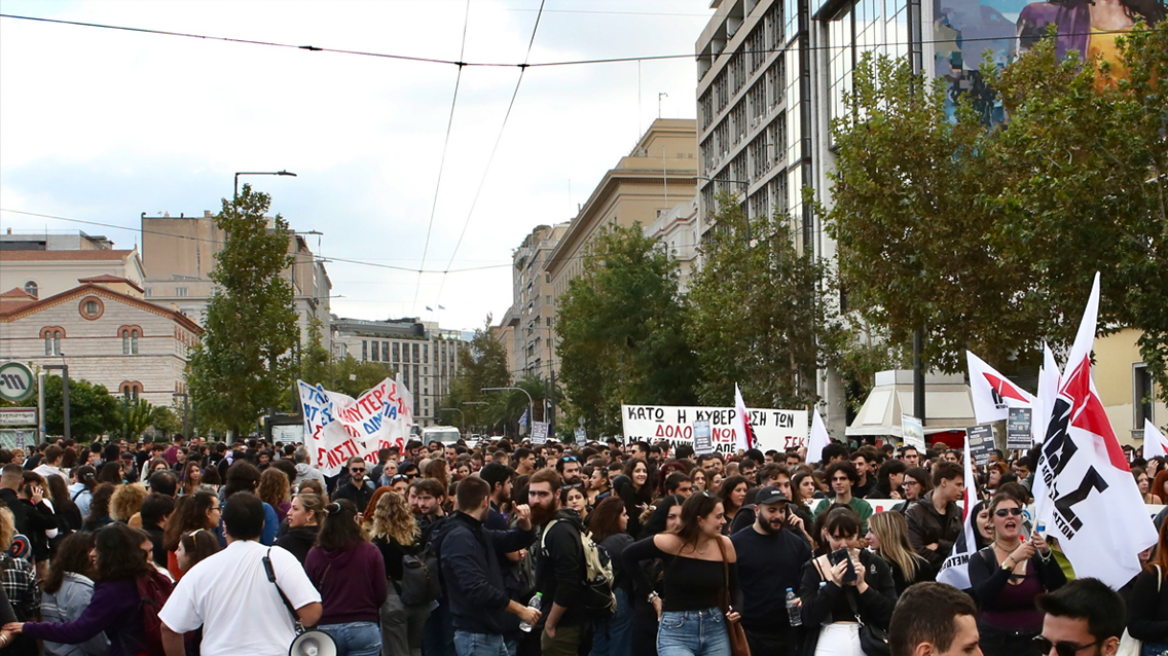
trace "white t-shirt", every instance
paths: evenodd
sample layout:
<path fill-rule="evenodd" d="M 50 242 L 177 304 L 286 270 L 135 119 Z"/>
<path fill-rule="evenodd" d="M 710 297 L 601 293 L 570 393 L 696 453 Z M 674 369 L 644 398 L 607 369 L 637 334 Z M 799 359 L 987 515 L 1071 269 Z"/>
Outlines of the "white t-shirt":
<path fill-rule="evenodd" d="M 160 619 L 173 631 L 183 633 L 204 627 L 201 651 L 203 656 L 222 656 L 244 654 L 258 656 L 285 656 L 296 634 L 291 614 L 280 598 L 275 585 L 268 580 L 262 561 L 270 549 L 254 541 L 234 541 L 224 550 L 200 562 L 183 576 L 159 614 Z M 293 606 L 298 609 L 322 599 L 298 561 L 291 553 L 280 547 L 271 547 L 270 555 L 277 582 Z"/>

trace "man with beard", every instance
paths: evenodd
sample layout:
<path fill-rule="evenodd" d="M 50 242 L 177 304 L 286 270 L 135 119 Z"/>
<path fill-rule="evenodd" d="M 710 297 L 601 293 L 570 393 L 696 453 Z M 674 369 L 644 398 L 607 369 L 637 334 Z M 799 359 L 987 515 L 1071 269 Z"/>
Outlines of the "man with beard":
<path fill-rule="evenodd" d="M 570 485 L 581 483 L 580 476 L 581 466 L 578 458 L 574 455 L 566 455 L 558 459 L 556 466 L 556 470 L 562 479 L 564 485 Z"/>
<path fill-rule="evenodd" d="M 790 499 L 777 487 L 769 486 L 761 489 L 756 496 L 757 517 L 753 526 L 735 533 L 731 538 L 737 554 L 738 577 L 742 601 L 738 608 L 752 654 L 775 654 L 781 656 L 794 656 L 802 651 L 803 637 L 801 627 L 791 627 L 786 606 L 787 590 L 797 591 L 800 587 L 803 565 L 812 558 L 810 546 L 796 534 L 803 531 L 802 521 L 789 509 Z"/>
<path fill-rule="evenodd" d="M 444 517 L 443 505 L 445 501 L 445 491 L 440 483 L 433 479 L 415 479 L 409 486 L 407 496 L 408 503 L 415 516 L 422 540 L 422 544 L 427 543 L 435 527 Z"/>
<path fill-rule="evenodd" d="M 585 560 L 580 535 L 584 529 L 582 520 L 575 509 L 560 507 L 559 491 L 564 483 L 553 470 L 545 469 L 536 472 L 531 478 L 528 491 L 533 522 L 544 528 L 539 544 L 536 568 L 536 589 L 543 594 L 544 624 L 541 639 L 542 656 L 576 656 L 581 640 L 583 627 L 588 620 L 583 604 L 584 596 Z"/>
<path fill-rule="evenodd" d="M 479 473 L 479 477 L 486 481 L 490 487 L 490 512 L 484 524 L 486 528 L 494 530 L 505 530 L 509 528 L 506 516 L 502 512 L 503 507 L 511 500 L 512 483 L 511 478 L 514 472 L 510 467 L 496 463 L 487 463 Z"/>

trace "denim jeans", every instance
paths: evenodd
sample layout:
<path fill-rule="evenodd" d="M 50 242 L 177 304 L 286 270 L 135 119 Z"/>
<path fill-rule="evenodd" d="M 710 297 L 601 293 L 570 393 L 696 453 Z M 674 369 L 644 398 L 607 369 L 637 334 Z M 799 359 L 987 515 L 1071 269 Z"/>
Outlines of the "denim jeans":
<path fill-rule="evenodd" d="M 483 634 L 454 630 L 454 646 L 457 656 L 510 656 L 502 634 Z"/>
<path fill-rule="evenodd" d="M 659 656 L 730 656 L 731 649 L 723 613 L 717 607 L 699 611 L 668 611 L 663 613 L 659 625 L 657 640 L 657 649 Z"/>
<path fill-rule="evenodd" d="M 327 625 L 320 625 L 319 629 L 329 634 L 337 644 L 337 656 L 380 656 L 381 646 L 381 636 L 379 625 L 373 622 L 354 622 L 350 623 Z"/>
<path fill-rule="evenodd" d="M 634 612 L 627 594 L 625 590 L 618 588 L 613 591 L 617 601 L 616 613 L 608 620 L 594 622 L 592 648 L 589 656 L 632 656 L 631 644 L 632 638 L 631 629 Z"/>

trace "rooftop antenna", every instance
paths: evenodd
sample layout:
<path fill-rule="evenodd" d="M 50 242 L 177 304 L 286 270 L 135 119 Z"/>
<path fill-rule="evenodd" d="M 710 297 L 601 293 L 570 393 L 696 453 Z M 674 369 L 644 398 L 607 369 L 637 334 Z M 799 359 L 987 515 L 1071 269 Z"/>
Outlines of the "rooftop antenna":
<path fill-rule="evenodd" d="M 658 97 L 658 108 L 659 110 L 658 115 L 658 119 L 662 119 L 662 98 L 668 97 L 668 93 L 664 92 L 659 92 Z"/>

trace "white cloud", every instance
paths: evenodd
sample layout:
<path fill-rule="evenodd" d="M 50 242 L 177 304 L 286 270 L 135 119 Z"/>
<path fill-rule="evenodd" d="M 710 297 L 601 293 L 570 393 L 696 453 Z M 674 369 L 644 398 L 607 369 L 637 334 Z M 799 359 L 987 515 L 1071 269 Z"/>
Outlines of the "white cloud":
<path fill-rule="evenodd" d="M 274 205 L 298 230 L 321 230 L 323 255 L 418 267 L 426 237 L 456 70 L 450 66 L 1 19 L 0 28 L 0 203 L 3 207 L 135 227 L 140 213 L 216 211 L 237 170 L 291 170 L 299 178 L 250 178 L 257 188 L 273 193 Z M 501 144 L 452 269 L 509 263 L 511 251 L 534 225 L 567 220 L 608 168 L 630 150 L 641 130 L 657 115 L 657 92 L 666 92 L 665 116 L 694 116 L 695 63 L 690 58 L 642 64 L 639 116 L 636 62 L 528 69 Z M 335 48 L 457 59 L 466 4 L 459 0 L 417 2 L 84 2 L 78 3 L 4 2 L 5 13 Z M 641 55 L 689 53 L 710 12 L 707 0 L 578 1 L 548 1 L 530 59 L 534 62 Z M 489 311 L 499 317 L 511 301 L 510 266 L 467 273 L 424 276 L 415 307 L 416 274 L 332 262 L 336 313 L 372 319 L 424 313 L 424 306 L 445 305 L 442 323 L 454 328 L 475 327 Z M 464 68 L 425 268 L 444 269 L 465 222 L 518 75 L 517 68 Z M 518 63 L 525 55 L 539 1 L 476 2 L 471 2 L 465 60 Z M 3 213 L 0 227 L 18 229 L 79 229 L 109 235 L 122 246 L 134 242 L 133 233 Z"/>

